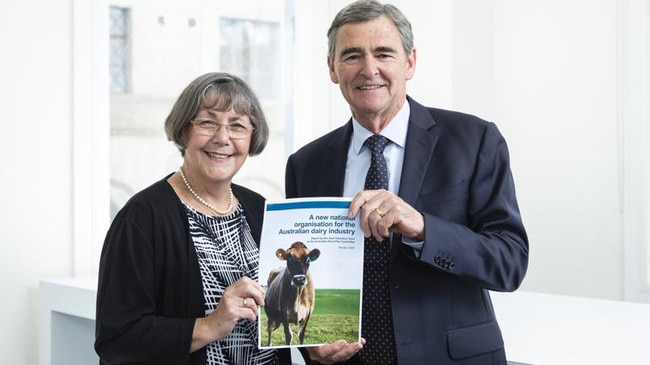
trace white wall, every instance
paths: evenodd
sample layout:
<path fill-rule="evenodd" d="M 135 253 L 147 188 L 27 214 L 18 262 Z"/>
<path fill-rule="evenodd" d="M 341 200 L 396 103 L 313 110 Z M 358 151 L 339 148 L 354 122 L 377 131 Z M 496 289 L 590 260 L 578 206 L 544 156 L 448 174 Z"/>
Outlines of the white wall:
<path fill-rule="evenodd" d="M 622 239 L 620 195 L 619 112 L 617 15 L 617 1 L 547 1 L 541 6 L 525 6 L 515 1 L 502 1 L 496 24 L 501 25 L 497 49 L 502 49 L 497 69 L 498 118 L 502 119 L 513 149 L 513 167 L 518 174 L 519 191 L 531 241 L 531 274 L 526 281 L 526 289 L 611 299 L 622 299 Z"/>
<path fill-rule="evenodd" d="M 620 102 L 619 75 L 618 0 L 533 1 L 496 0 L 481 3 L 485 11 L 475 14 L 478 1 L 464 0 L 455 3 L 454 26 L 454 107 L 481 115 L 496 122 L 508 140 L 521 208 L 530 238 L 530 267 L 523 288 L 529 290 L 614 299 L 622 299 L 623 252 L 622 248 L 619 114 Z"/>
<path fill-rule="evenodd" d="M 72 229 L 71 126 L 72 107 L 71 92 L 71 0 L 10 1 L 0 3 L 0 94 L 0 121 L 3 131 L 0 135 L 0 165 L 2 170 L 0 228 L 0 272 L 1 312 L 0 350 L 3 364 L 36 364 L 37 329 L 38 280 L 42 278 L 68 276 L 73 273 Z"/>
<path fill-rule="evenodd" d="M 414 22 L 418 62 L 415 79 L 409 83 L 410 94 L 425 104 L 467 111 L 497 122 L 509 143 L 522 212 L 531 238 L 531 265 L 523 289 L 618 300 L 623 298 L 623 246 L 621 222 L 621 167 L 618 33 L 617 0 L 527 0 L 437 0 L 421 4 L 414 0 L 395 1 Z M 5 132 L 1 134 L 0 159 L 3 172 L 0 242 L 3 252 L 0 258 L 1 321 L 0 350 L 5 364 L 35 364 L 37 288 L 39 279 L 70 276 L 85 269 L 72 240 L 89 227 L 73 227 L 73 180 L 73 164 L 80 156 L 73 153 L 73 70 L 72 56 L 73 0 L 11 0 L 0 2 L 0 119 Z M 309 15 L 312 20 L 296 19 L 296 24 L 311 27 L 296 33 L 296 116 L 305 118 L 294 130 L 295 148 L 343 122 L 350 116 L 335 85 L 329 83 L 325 62 L 326 46 L 325 32 L 331 17 L 345 2 L 334 0 L 307 7 L 303 1 L 296 1 L 298 14 Z"/>

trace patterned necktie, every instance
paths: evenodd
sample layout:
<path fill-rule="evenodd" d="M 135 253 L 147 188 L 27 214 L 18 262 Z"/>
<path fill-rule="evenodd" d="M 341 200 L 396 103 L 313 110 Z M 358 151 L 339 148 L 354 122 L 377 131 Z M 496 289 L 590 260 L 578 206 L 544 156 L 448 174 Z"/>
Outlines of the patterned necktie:
<path fill-rule="evenodd" d="M 366 139 L 364 145 L 371 151 L 371 163 L 367 173 L 364 188 L 365 190 L 388 189 L 388 174 L 386 162 L 383 154 L 383 150 L 389 142 L 387 138 L 381 135 L 375 134 Z"/>
<path fill-rule="evenodd" d="M 390 245 L 388 239 L 378 243 L 373 237 L 365 238 L 364 253 L 362 320 L 362 335 L 367 341 L 363 349 L 359 352 L 359 356 L 365 364 L 391 364 L 395 362 L 396 355 L 388 280 L 390 249 Z M 375 134 L 367 139 L 364 143 L 371 152 L 371 163 L 367 174 L 364 188 L 368 190 L 381 189 L 388 189 L 388 171 L 383 151 L 389 141 L 386 137 Z"/>

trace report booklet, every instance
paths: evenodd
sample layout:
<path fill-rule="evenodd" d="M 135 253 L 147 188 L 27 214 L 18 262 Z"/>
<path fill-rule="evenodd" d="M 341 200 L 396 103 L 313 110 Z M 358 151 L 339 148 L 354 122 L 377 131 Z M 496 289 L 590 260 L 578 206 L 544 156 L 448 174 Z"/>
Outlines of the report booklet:
<path fill-rule="evenodd" d="M 312 346 L 329 343 L 342 339 L 351 342 L 359 341 L 360 335 L 364 240 L 358 217 L 348 220 L 347 213 L 351 198 L 300 198 L 266 201 L 260 244 L 259 282 L 265 288 L 265 306 L 259 309 L 259 348 L 270 348 Z"/>

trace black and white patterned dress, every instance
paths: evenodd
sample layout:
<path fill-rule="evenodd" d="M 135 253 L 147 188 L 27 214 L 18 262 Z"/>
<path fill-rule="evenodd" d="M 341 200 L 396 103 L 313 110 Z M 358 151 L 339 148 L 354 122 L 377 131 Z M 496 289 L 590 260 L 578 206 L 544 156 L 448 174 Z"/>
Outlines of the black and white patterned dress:
<path fill-rule="evenodd" d="M 259 249 L 252 236 L 241 205 L 230 215 L 217 217 L 205 215 L 185 204 L 189 220 L 190 232 L 196 251 L 201 272 L 206 310 L 206 316 L 214 311 L 225 289 L 243 276 L 247 276 L 256 281 L 258 280 Z M 257 365 L 278 364 L 276 350 L 259 350 L 257 343 L 257 330 L 258 322 L 252 323 L 245 320 L 239 320 L 229 337 L 207 344 L 207 365 L 220 365 L 225 364 L 240 365 Z"/>

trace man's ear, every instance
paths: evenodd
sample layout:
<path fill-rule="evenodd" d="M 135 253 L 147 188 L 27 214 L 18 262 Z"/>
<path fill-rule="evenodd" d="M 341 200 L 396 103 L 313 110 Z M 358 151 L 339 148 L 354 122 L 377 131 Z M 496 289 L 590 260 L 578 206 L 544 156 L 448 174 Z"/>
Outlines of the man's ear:
<path fill-rule="evenodd" d="M 414 75 L 416 64 L 416 50 L 417 49 L 413 48 L 410 54 L 407 58 L 407 67 L 405 71 L 406 73 L 406 80 L 411 80 Z"/>
<path fill-rule="evenodd" d="M 337 76 L 335 72 L 335 67 L 334 62 L 328 55 L 327 59 L 327 63 L 329 71 L 330 78 L 333 83 L 338 84 L 339 82 L 338 76 Z"/>

